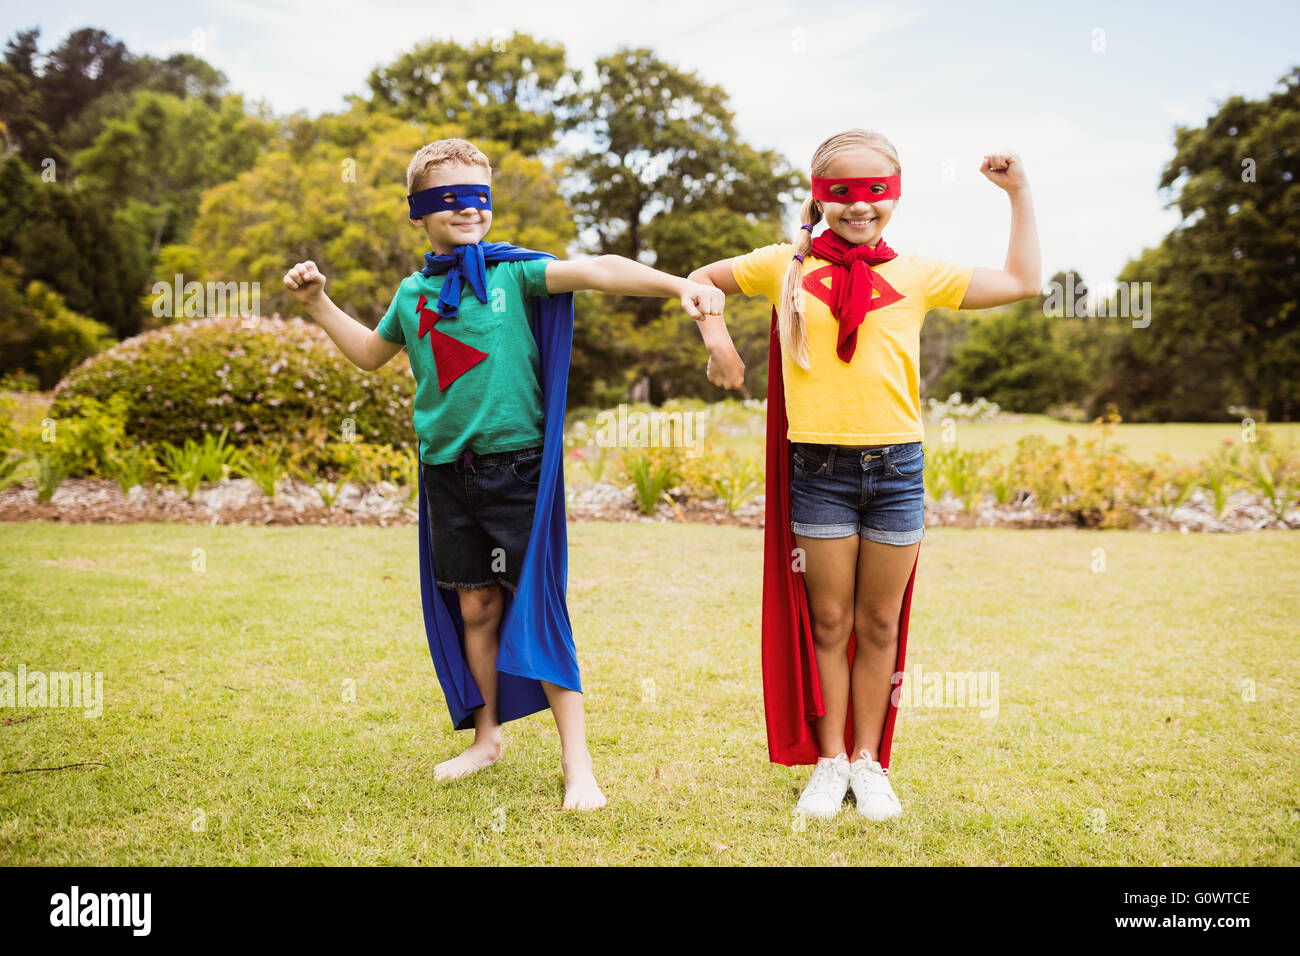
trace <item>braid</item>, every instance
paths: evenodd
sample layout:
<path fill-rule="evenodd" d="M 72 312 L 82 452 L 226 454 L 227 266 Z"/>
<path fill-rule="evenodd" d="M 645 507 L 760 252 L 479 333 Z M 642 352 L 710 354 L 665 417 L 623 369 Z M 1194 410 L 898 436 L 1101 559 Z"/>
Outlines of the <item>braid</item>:
<path fill-rule="evenodd" d="M 812 247 L 812 226 L 822 219 L 820 203 L 810 197 L 804 202 L 801 212 L 802 225 L 794 242 L 795 250 L 784 279 L 778 314 L 778 328 L 782 347 L 800 367 L 806 370 L 810 368 L 806 323 L 803 305 L 802 274 L 802 262 Z"/>

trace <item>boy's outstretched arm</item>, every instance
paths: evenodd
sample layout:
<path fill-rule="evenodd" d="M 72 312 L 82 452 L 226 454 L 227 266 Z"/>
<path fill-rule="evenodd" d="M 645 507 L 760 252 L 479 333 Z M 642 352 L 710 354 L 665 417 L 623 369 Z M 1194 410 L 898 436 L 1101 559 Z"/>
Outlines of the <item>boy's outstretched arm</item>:
<path fill-rule="evenodd" d="M 324 292 L 326 279 L 313 262 L 309 260 L 297 264 L 286 273 L 283 282 L 292 295 L 327 333 L 347 358 L 364 371 L 374 371 L 389 361 L 404 346 L 390 342 L 338 308 Z"/>
<path fill-rule="evenodd" d="M 587 259 L 549 261 L 546 270 L 547 289 L 550 294 L 587 290 L 623 295 L 679 298 L 684 309 L 694 318 L 700 318 L 702 314 L 721 314 L 725 298 L 714 289 L 660 271 L 625 257 L 614 255 L 604 255 Z"/>
<path fill-rule="evenodd" d="M 975 267 L 960 309 L 980 309 L 1009 304 L 1038 294 L 1041 287 L 1041 256 L 1032 200 L 1023 162 L 1015 152 L 986 154 L 979 170 L 993 184 L 1007 192 L 1011 207 L 1011 226 L 1007 256 L 1003 270 Z"/>
<path fill-rule="evenodd" d="M 606 255 L 587 259 L 550 261 L 545 272 L 548 293 L 570 292 L 586 289 L 608 293 L 638 296 L 678 297 L 684 310 L 695 319 L 710 353 L 709 380 L 725 388 L 738 388 L 743 382 L 743 364 L 739 360 L 722 317 L 726 294 L 715 285 L 697 282 L 661 272 L 643 264 L 621 256 Z M 736 362 L 719 363 L 716 358 L 729 350 Z"/>

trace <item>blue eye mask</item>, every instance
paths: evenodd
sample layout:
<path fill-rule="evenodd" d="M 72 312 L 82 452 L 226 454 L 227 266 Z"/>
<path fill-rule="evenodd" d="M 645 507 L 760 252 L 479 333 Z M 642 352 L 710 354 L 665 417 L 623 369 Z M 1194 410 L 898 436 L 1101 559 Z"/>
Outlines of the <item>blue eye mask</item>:
<path fill-rule="evenodd" d="M 428 214 L 444 211 L 453 211 L 466 208 L 475 208 L 491 211 L 491 197 L 490 186 L 482 184 L 453 184 L 433 187 L 407 196 L 411 219 L 419 219 Z M 443 199 L 447 194 L 451 194 L 453 198 Z"/>

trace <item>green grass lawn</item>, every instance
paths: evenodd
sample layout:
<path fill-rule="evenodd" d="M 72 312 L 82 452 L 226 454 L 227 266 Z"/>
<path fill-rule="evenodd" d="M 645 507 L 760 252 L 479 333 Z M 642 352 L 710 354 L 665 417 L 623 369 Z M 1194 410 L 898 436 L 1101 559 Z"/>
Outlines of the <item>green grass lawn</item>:
<path fill-rule="evenodd" d="M 1167 454 L 1180 463 L 1193 464 L 1211 455 L 1228 439 L 1239 445 L 1243 442 L 1243 427 L 1237 423 L 1122 423 L 1116 426 L 1114 441 L 1134 460 L 1153 463 L 1157 454 Z M 1070 434 L 1081 440 L 1088 436 L 1089 424 L 1062 421 L 1043 415 L 1023 415 L 1020 420 L 956 424 L 956 443 L 965 449 L 1012 448 L 1020 437 L 1030 434 L 1041 434 L 1053 443 L 1064 444 Z M 1270 423 L 1256 425 L 1257 433 L 1268 430 L 1281 446 L 1294 448 L 1300 444 L 1300 423 Z M 926 447 L 939 447 L 943 437 L 942 425 L 926 423 Z"/>
<path fill-rule="evenodd" d="M 1243 436 L 1242 425 L 1235 423 L 1119 423 L 1112 442 L 1135 460 L 1150 464 L 1156 462 L 1156 454 L 1168 454 L 1178 463 L 1193 464 L 1211 456 L 1228 439 L 1240 446 Z M 956 424 L 954 434 L 957 447 L 968 450 L 1002 449 L 1009 454 L 1021 437 L 1032 434 L 1042 435 L 1052 443 L 1064 445 L 1071 434 L 1081 441 L 1089 435 L 1088 423 L 1072 423 L 1051 418 L 1045 415 L 1023 415 L 1014 420 Z M 750 456 L 761 462 L 764 455 L 764 437 L 760 426 L 750 434 L 735 435 L 709 433 L 708 443 L 720 451 L 732 451 L 741 457 Z M 1300 446 L 1300 422 L 1257 425 L 1257 435 L 1267 430 L 1281 447 L 1294 449 Z M 930 452 L 943 446 L 944 432 L 942 424 L 927 421 L 925 425 L 925 445 Z"/>
<path fill-rule="evenodd" d="M 509 724 L 504 761 L 475 777 L 439 786 L 431 768 L 470 740 L 452 732 L 423 638 L 413 529 L 75 525 L 0 524 L 0 670 L 102 671 L 105 700 L 98 720 L 67 709 L 4 709 L 0 738 L 3 771 L 92 761 L 107 766 L 0 775 L 0 863 L 9 864 L 1139 864 L 1295 864 L 1300 861 L 1300 803 L 1295 780 L 1300 549 L 1286 532 L 1222 536 L 1080 531 L 930 530 L 922 546 L 908 666 L 926 671 L 991 671 L 999 676 L 996 718 L 972 708 L 906 707 L 900 715 L 891 768 L 905 816 L 875 825 L 847 810 L 835 820 L 793 825 L 790 811 L 808 772 L 767 763 L 759 659 L 760 531 L 698 525 L 583 524 L 571 526 L 570 605 L 583 666 L 591 745 L 611 806 L 595 815 L 562 813 L 557 738 L 547 713 Z M 194 570 L 193 548 L 203 548 L 204 572 Z"/>
<path fill-rule="evenodd" d="M 1228 439 L 1240 447 L 1245 433 L 1240 423 L 1119 423 L 1108 445 L 1137 462 L 1156 465 L 1159 455 L 1167 455 L 1180 465 L 1195 465 L 1212 456 Z M 965 450 L 1000 450 L 1005 458 L 1011 455 L 1019 438 L 1033 434 L 1042 435 L 1054 444 L 1065 445 L 1070 435 L 1083 442 L 1092 433 L 1089 423 L 1072 423 L 1040 415 L 1019 415 L 992 422 L 957 423 L 952 434 L 956 447 Z M 704 449 L 753 460 L 760 468 L 765 467 L 765 423 L 762 411 L 725 403 L 710 405 L 701 444 Z M 1300 423 L 1257 424 L 1254 440 L 1272 439 L 1278 451 L 1295 455 L 1300 453 Z M 925 423 L 925 444 L 931 456 L 945 445 L 945 428 L 940 422 Z M 566 483 L 572 487 L 591 483 L 589 470 L 570 458 L 566 459 Z M 604 480 L 617 480 L 620 470 L 620 449 L 607 449 Z"/>

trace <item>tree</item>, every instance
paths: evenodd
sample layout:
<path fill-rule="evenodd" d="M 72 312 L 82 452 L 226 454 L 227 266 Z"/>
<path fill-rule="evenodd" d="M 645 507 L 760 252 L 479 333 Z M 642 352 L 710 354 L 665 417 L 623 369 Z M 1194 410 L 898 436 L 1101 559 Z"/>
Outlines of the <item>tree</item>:
<path fill-rule="evenodd" d="M 932 309 L 926 315 L 920 331 L 919 393 L 922 399 L 937 393 L 941 382 L 951 366 L 952 359 L 969 335 L 971 324 L 967 317 L 956 311 L 945 309 Z"/>
<path fill-rule="evenodd" d="M 1177 128 L 1174 156 L 1161 177 L 1160 188 L 1178 191 L 1169 204 L 1177 206 L 1184 219 L 1161 243 L 1124 267 L 1120 282 L 1152 282 L 1153 300 L 1148 327 L 1130 328 L 1116 349 L 1103 398 L 1116 401 L 1131 416 L 1165 419 L 1223 419 L 1232 403 L 1263 408 L 1272 420 L 1291 420 L 1300 409 L 1300 270 L 1296 269 L 1300 237 L 1300 176 L 1296 176 L 1300 145 L 1300 70 L 1298 66 L 1280 81 L 1281 88 L 1259 102 L 1232 96 L 1202 128 Z"/>
<path fill-rule="evenodd" d="M 301 312 L 282 285 L 283 274 L 295 261 L 313 259 L 328 278 L 327 293 L 345 311 L 372 327 L 383 315 L 400 281 L 422 266 L 429 242 L 423 231 L 410 225 L 407 212 L 405 171 L 413 154 L 429 140 L 463 134 L 458 128 L 425 129 L 388 116 L 355 110 L 320 124 L 298 124 L 295 146 L 263 155 L 252 169 L 206 193 L 188 245 L 201 251 L 205 274 L 200 280 L 260 282 L 262 311 Z M 541 162 L 510 151 L 503 145 L 484 141 L 479 145 L 498 159 L 494 190 L 494 218 L 489 240 L 508 240 L 519 245 L 560 254 L 573 236 L 573 227 L 551 173 Z"/>
<path fill-rule="evenodd" d="M 968 336 L 952 357 L 950 367 L 944 375 L 939 390 L 944 394 L 955 392 L 987 398 L 1010 410 L 1027 413 L 1044 413 L 1053 405 L 1076 398 L 1085 384 L 1083 361 L 1056 346 L 1053 334 L 1053 321 L 1038 312 L 1031 301 L 1025 300 L 1004 309 L 985 314 L 973 320 Z"/>
<path fill-rule="evenodd" d="M 568 196 L 580 229 L 595 235 L 595 251 L 637 259 L 647 252 L 664 271 L 688 272 L 704 262 L 735 255 L 779 237 L 784 206 L 808 181 L 776 153 L 756 150 L 739 141 L 724 91 L 660 60 L 649 49 L 623 50 L 597 61 L 594 83 L 565 99 L 566 112 L 573 117 L 566 125 L 592 139 L 594 147 L 578 155 L 572 164 L 580 185 Z M 654 302 L 639 301 L 632 307 L 641 326 L 654 320 L 659 308 Z"/>
<path fill-rule="evenodd" d="M 64 155 L 55 146 L 52 132 L 42 118 L 40 97 L 31 78 L 8 63 L 2 63 L 0 67 L 0 155 L 21 154 L 33 167 L 45 157 L 55 158 L 57 163 Z"/>
<path fill-rule="evenodd" d="M 425 124 L 460 126 L 470 139 L 483 138 L 503 143 L 508 149 L 530 156 L 553 146 L 557 127 L 557 108 L 565 87 L 573 82 L 577 74 L 567 68 L 564 46 L 541 42 L 528 35 L 516 33 L 508 40 L 499 38 L 464 47 L 448 40 L 422 43 L 387 66 L 374 69 L 367 80 L 371 95 L 369 101 L 358 101 L 370 110 Z"/>
<path fill-rule="evenodd" d="M 135 219 L 149 223 L 151 251 L 155 256 L 163 244 L 187 238 L 205 189 L 228 180 L 250 167 L 273 133 L 271 124 L 246 114 L 241 96 L 229 95 L 214 109 L 201 99 L 181 99 L 169 94 L 141 91 L 133 94 L 131 107 L 124 117 L 109 120 L 91 146 L 74 156 L 74 172 L 90 188 L 113 198 L 125 208 L 137 203 L 145 209 L 135 211 Z"/>
<path fill-rule="evenodd" d="M 102 195 L 58 182 L 43 182 L 14 155 L 0 162 L 0 192 L 8 201 L 0 210 L 0 256 L 11 256 L 24 284 L 36 280 L 57 290 L 73 311 L 93 318 L 108 326 L 119 339 L 135 334 L 141 328 L 138 302 L 148 270 L 148 248 L 139 240 L 138 225 L 130 222 L 128 212 L 114 210 Z"/>
<path fill-rule="evenodd" d="M 17 277 L 18 267 L 14 260 L 0 259 L 0 374 L 22 369 L 36 375 L 41 389 L 52 389 L 67 371 L 115 342 L 107 327 L 67 308 L 61 296 L 40 282 L 33 281 L 23 286 Z"/>
<path fill-rule="evenodd" d="M 35 61 L 39 55 L 39 36 L 40 32 L 39 27 L 17 32 L 6 44 L 4 59 L 5 64 L 30 80 L 36 79 L 37 73 Z"/>
<path fill-rule="evenodd" d="M 161 60 L 150 56 L 133 56 L 121 42 L 98 30 L 81 30 L 70 34 L 59 48 L 42 58 L 39 51 L 39 28 L 18 32 L 8 41 L 0 71 L 0 122 L 3 126 L 6 151 L 20 151 L 30 168 L 37 168 L 44 159 L 53 158 L 60 170 L 71 155 L 90 146 L 108 121 L 125 115 L 135 103 L 132 94 L 138 90 L 151 90 L 184 99 L 196 98 L 218 111 L 227 80 L 219 70 L 193 54 L 178 53 Z"/>
<path fill-rule="evenodd" d="M 139 64 L 123 44 L 102 30 L 86 28 L 71 32 L 59 46 L 45 57 L 37 85 L 43 104 L 43 116 L 56 135 L 89 104 L 99 97 L 119 89 L 128 89 L 138 84 L 143 75 Z"/>

